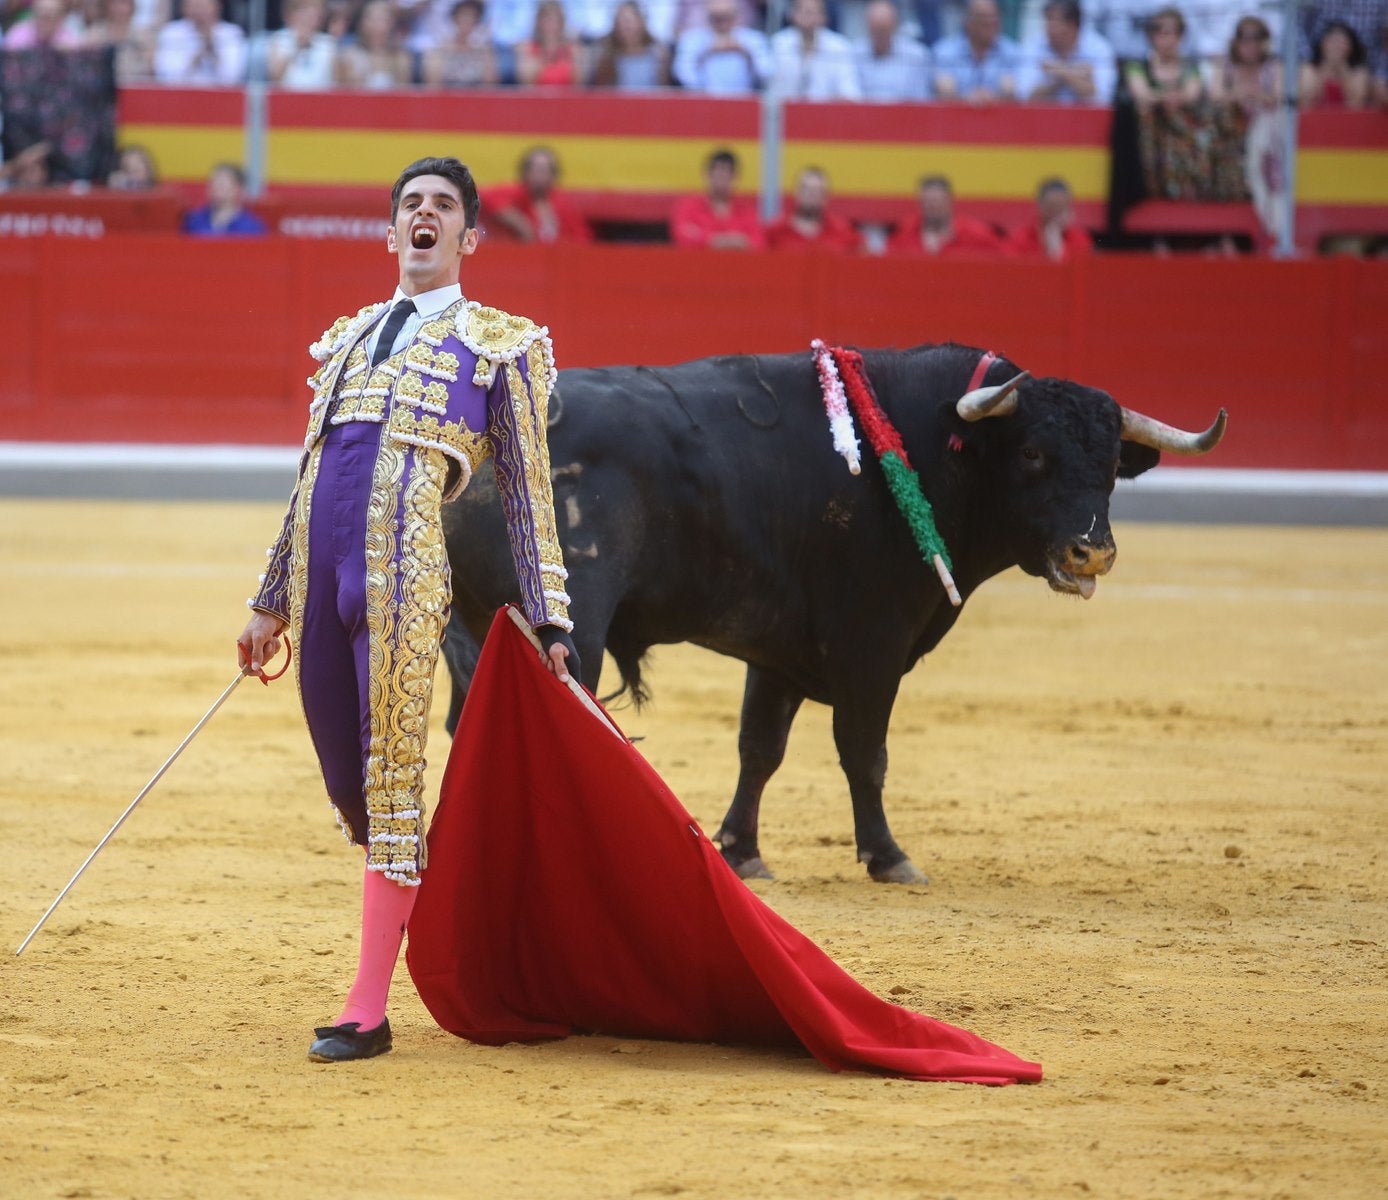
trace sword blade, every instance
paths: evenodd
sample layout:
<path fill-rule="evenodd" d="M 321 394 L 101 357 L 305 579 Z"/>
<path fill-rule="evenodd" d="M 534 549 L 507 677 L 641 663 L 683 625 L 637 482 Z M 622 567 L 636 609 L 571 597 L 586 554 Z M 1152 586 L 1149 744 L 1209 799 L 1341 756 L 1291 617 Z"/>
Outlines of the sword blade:
<path fill-rule="evenodd" d="M 128 806 L 106 834 L 91 852 L 15 952 L 16 957 L 21 954 L 102 849 L 106 845 L 144 797 L 149 792 L 227 699 L 246 676 L 241 672 L 232 681 Z"/>

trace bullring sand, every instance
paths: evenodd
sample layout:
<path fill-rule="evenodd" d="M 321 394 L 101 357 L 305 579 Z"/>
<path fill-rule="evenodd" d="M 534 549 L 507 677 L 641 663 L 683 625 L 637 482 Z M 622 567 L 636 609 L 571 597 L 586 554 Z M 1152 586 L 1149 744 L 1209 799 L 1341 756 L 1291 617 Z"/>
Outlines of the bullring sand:
<path fill-rule="evenodd" d="M 836 1075 L 786 1052 L 584 1037 L 535 1046 L 475 1047 L 434 1027 L 400 965 L 391 1008 L 397 1051 L 367 1063 L 325 1068 L 304 1059 L 311 1026 L 328 1020 L 354 966 L 359 863 L 332 824 L 290 683 L 242 688 L 130 820 L 20 959 L 12 951 L 101 835 L 235 672 L 231 644 L 278 508 L 259 504 L 119 504 L 3 501 L 4 617 L 0 633 L 0 821 L 10 865 L 0 976 L 0 1196 L 49 1197 L 741 1197 L 1378 1197 L 1388 1192 L 1385 1013 L 1388 954 L 1388 534 L 1378 530 L 1121 526 L 1119 564 L 1088 604 L 1053 596 L 1016 572 L 984 586 L 949 639 L 906 680 L 893 722 L 887 808 L 898 840 L 932 879 L 928 887 L 873 886 L 853 860 L 850 812 L 823 708 L 807 705 L 763 809 L 762 850 L 779 877 L 754 889 L 879 995 L 966 1026 L 1046 1065 L 1043 1084 L 999 1089 Z M 682 646 L 653 655 L 654 706 L 618 718 L 706 829 L 715 829 L 732 789 L 741 676 L 736 663 Z M 434 778 L 446 750 L 436 704 Z"/>

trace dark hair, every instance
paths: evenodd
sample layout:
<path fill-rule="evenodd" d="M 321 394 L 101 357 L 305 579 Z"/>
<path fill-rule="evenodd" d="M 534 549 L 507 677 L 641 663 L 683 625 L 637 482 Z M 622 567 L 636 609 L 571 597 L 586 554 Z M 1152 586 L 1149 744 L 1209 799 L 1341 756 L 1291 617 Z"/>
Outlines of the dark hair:
<path fill-rule="evenodd" d="M 454 157 L 425 157 L 417 160 L 404 168 L 394 185 L 391 194 L 391 220 L 393 224 L 397 216 L 401 195 L 406 185 L 413 179 L 427 175 L 442 176 L 457 188 L 463 207 L 466 229 L 476 226 L 480 203 L 477 187 L 469 168 Z"/>
<path fill-rule="evenodd" d="M 1334 30 L 1340 30 L 1348 36 L 1351 46 L 1348 62 L 1349 67 L 1359 67 L 1364 65 L 1367 59 L 1367 51 L 1363 41 L 1355 29 L 1344 21 L 1330 20 L 1318 34 L 1313 47 L 1311 61 L 1317 68 L 1323 64 L 1323 44 L 1327 35 Z"/>
<path fill-rule="evenodd" d="M 1062 192 L 1067 195 L 1071 195 L 1071 188 L 1065 180 L 1057 176 L 1044 179 L 1038 187 L 1036 198 L 1038 202 L 1051 192 Z"/>
<path fill-rule="evenodd" d="M 239 187 L 244 188 L 246 181 L 245 173 L 242 167 L 232 162 L 218 162 L 211 169 L 209 176 L 223 172 L 231 175 Z"/>
<path fill-rule="evenodd" d="M 1160 9 L 1152 14 L 1146 21 L 1145 30 L 1149 36 L 1155 32 L 1159 24 L 1165 21 L 1174 20 L 1179 34 L 1184 37 L 1187 28 L 1186 21 L 1180 10 L 1174 7 L 1169 6 Z"/>
<path fill-rule="evenodd" d="M 945 175 L 936 173 L 923 176 L 918 182 L 918 190 L 923 190 L 929 187 L 937 187 L 942 189 L 948 194 L 952 196 L 952 186 L 949 179 Z"/>
<path fill-rule="evenodd" d="M 546 145 L 535 145 L 526 150 L 517 162 L 517 175 L 523 177 L 531 162 L 539 155 L 543 155 L 549 159 L 554 170 L 555 180 L 559 178 L 561 170 L 558 156 L 552 148 Z"/>
<path fill-rule="evenodd" d="M 1239 42 L 1243 39 L 1244 29 L 1251 29 L 1255 31 L 1259 40 L 1265 42 L 1269 41 L 1271 36 L 1269 27 L 1261 18 L 1251 15 L 1246 15 L 1238 19 L 1228 47 L 1228 56 L 1231 61 L 1236 60 L 1236 52 Z M 1270 57 L 1270 52 L 1265 46 L 1262 55 L 1264 61 Z"/>
<path fill-rule="evenodd" d="M 738 160 L 735 154 L 727 148 L 719 148 L 710 154 L 706 161 L 705 167 L 707 171 L 720 164 L 730 167 L 735 174 L 739 168 Z"/>
<path fill-rule="evenodd" d="M 1053 10 L 1059 10 L 1061 16 L 1068 23 L 1076 26 L 1080 25 L 1082 17 L 1081 7 L 1077 0 L 1046 0 L 1043 9 L 1043 15 Z"/>
<path fill-rule="evenodd" d="M 485 16 L 485 6 L 481 0 L 458 0 L 449 11 L 450 19 L 456 19 L 457 14 L 464 9 L 474 9 L 480 24 Z"/>

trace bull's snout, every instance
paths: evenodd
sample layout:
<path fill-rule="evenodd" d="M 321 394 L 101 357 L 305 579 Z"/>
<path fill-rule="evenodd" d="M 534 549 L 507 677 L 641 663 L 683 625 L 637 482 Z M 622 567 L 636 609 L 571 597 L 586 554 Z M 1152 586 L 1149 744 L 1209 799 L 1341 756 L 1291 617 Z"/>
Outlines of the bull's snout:
<path fill-rule="evenodd" d="M 1098 576 L 1105 574 L 1110 570 L 1116 558 L 1116 547 L 1111 535 L 1106 534 L 1100 539 L 1085 535 L 1074 539 L 1051 553 L 1047 565 L 1048 583 L 1053 590 L 1090 599 L 1096 590 Z"/>
<path fill-rule="evenodd" d="M 1071 575 L 1095 576 L 1105 574 L 1111 569 L 1116 558 L 1116 546 L 1110 537 L 1097 545 L 1086 540 L 1074 540 L 1066 547 L 1062 560 L 1062 568 Z"/>

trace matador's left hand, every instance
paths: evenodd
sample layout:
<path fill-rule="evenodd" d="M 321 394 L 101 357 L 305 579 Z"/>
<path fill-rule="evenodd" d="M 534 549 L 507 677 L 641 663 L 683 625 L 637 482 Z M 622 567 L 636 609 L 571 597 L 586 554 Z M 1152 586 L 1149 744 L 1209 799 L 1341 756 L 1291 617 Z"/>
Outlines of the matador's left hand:
<path fill-rule="evenodd" d="M 578 653 L 571 637 L 566 631 L 554 625 L 547 624 L 537 627 L 535 631 L 543 646 L 546 665 L 561 681 L 567 682 L 570 677 L 581 684 L 581 665 Z"/>

